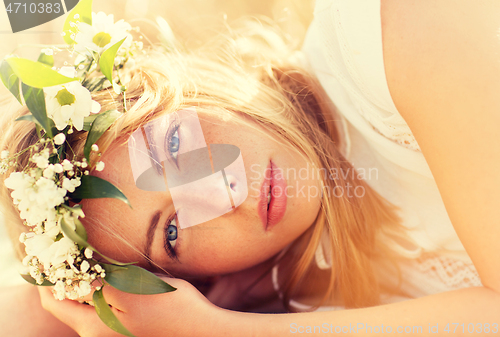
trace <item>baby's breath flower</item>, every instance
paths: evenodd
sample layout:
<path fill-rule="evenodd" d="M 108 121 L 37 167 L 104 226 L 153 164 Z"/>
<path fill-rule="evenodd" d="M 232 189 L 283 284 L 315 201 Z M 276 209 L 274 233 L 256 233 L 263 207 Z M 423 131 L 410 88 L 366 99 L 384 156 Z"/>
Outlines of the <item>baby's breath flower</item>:
<path fill-rule="evenodd" d="M 63 281 L 59 280 L 55 285 L 53 289 L 53 292 L 57 300 L 64 300 L 66 296 L 65 293 L 65 285 Z"/>
<path fill-rule="evenodd" d="M 62 187 L 68 191 L 68 192 L 72 193 L 74 192 L 76 187 L 80 186 L 81 182 L 79 178 L 69 179 L 65 177 L 63 180 L 62 185 Z"/>
<path fill-rule="evenodd" d="M 54 165 L 52 164 L 51 164 L 46 168 L 45 168 L 43 172 L 43 176 L 48 179 L 52 179 L 54 175 L 55 171 L 54 169 Z"/>
<path fill-rule="evenodd" d="M 69 171 L 73 169 L 73 164 L 69 161 L 70 160 L 64 159 L 62 163 L 62 166 L 65 171 Z"/>
<path fill-rule="evenodd" d="M 35 154 L 31 159 L 39 168 L 43 169 L 47 167 L 49 163 L 47 158 L 44 156 L 39 154 Z"/>
<path fill-rule="evenodd" d="M 96 164 L 95 169 L 98 171 L 102 171 L 104 169 L 105 165 L 105 163 L 101 161 L 100 161 Z"/>
<path fill-rule="evenodd" d="M 7 159 L 9 156 L 9 151 L 7 150 L 3 150 L 5 151 L 2 151 L 0 155 L 0 159 Z"/>
<path fill-rule="evenodd" d="M 64 171 L 63 167 L 60 163 L 56 163 L 55 165 L 54 163 L 54 172 L 57 173 L 62 173 Z"/>
<path fill-rule="evenodd" d="M 61 133 L 57 134 L 54 138 L 54 143 L 57 145 L 62 145 L 66 139 L 66 137 L 64 133 Z"/>
<path fill-rule="evenodd" d="M 83 297 L 91 293 L 91 287 L 89 282 L 87 281 L 80 281 L 79 284 L 78 289 L 78 293 L 79 297 Z"/>
<path fill-rule="evenodd" d="M 5 181 L 6 188 L 12 189 L 11 196 L 20 211 L 21 218 L 26 220 L 28 224 L 34 226 L 46 220 L 55 209 L 53 208 L 64 202 L 63 198 L 66 194 L 66 190 L 58 187 L 52 179 L 48 179 L 40 176 L 36 180 L 37 174 L 35 173 L 34 177 L 23 172 L 13 172 Z"/>
<path fill-rule="evenodd" d="M 89 265 L 88 261 L 85 260 L 81 263 L 80 268 L 82 273 L 86 273 L 89 269 L 90 267 L 90 263 Z"/>
<path fill-rule="evenodd" d="M 87 248 L 85 248 L 84 254 L 87 259 L 91 259 L 93 255 L 93 251 L 91 249 Z"/>
<path fill-rule="evenodd" d="M 97 144 L 94 144 L 91 146 L 91 150 L 95 152 L 99 151 L 99 148 Z"/>

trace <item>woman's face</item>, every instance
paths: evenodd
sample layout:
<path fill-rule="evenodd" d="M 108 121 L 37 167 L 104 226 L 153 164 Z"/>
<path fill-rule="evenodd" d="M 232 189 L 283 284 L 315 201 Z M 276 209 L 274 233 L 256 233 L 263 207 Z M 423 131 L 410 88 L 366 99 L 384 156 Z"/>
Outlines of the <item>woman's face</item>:
<path fill-rule="evenodd" d="M 319 181 L 312 171 L 312 164 L 307 162 L 294 150 L 288 149 L 270 137 L 238 122 L 237 118 L 227 120 L 211 114 L 198 113 L 206 144 L 229 144 L 237 146 L 241 151 L 247 178 L 246 182 L 237 181 L 230 183 L 233 194 L 243 190 L 238 184 L 247 183 L 248 195 L 243 203 L 217 218 L 186 228 L 181 228 L 175 216 L 176 212 L 170 191 L 151 192 L 139 189 L 134 180 L 127 143 L 115 141 L 101 157 L 106 166 L 102 172 L 94 171 L 92 174 L 109 181 L 122 190 L 129 200 L 133 208 L 116 199 L 87 199 L 82 202 L 84 212 L 87 216 L 83 221 L 88 232 L 90 242 L 103 254 L 124 262 L 136 262 L 147 268 L 152 266 L 144 256 L 148 256 L 157 265 L 177 277 L 220 275 L 246 269 L 267 260 L 301 235 L 312 225 L 319 211 L 320 205 Z M 176 140 L 168 144 L 181 149 L 188 133 L 181 124 L 177 130 L 178 145 Z M 273 185 L 271 203 L 267 211 L 269 184 Z"/>

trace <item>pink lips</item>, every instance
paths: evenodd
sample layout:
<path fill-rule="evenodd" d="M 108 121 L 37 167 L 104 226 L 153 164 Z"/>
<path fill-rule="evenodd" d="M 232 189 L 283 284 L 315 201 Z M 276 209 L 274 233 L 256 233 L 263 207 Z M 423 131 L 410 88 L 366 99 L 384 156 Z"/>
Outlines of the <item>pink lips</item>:
<path fill-rule="evenodd" d="M 263 224 L 265 229 L 268 230 L 273 226 L 281 221 L 286 211 L 286 205 L 287 201 L 286 190 L 287 185 L 282 173 L 274 163 L 270 162 L 269 166 L 266 168 L 265 173 L 264 180 L 262 184 L 259 203 L 259 215 Z M 270 190 L 271 192 L 271 200 L 268 207 L 268 196 Z"/>

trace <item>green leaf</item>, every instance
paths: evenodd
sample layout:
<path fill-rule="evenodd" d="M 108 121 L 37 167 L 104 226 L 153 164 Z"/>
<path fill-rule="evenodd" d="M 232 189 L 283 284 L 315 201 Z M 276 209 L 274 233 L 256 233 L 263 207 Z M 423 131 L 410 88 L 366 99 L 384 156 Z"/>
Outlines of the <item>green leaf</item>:
<path fill-rule="evenodd" d="M 75 219 L 76 231 L 75 229 L 76 234 L 84 240 L 86 241 L 87 239 L 87 233 L 82 223 L 77 219 Z"/>
<path fill-rule="evenodd" d="M 76 6 L 69 12 L 67 16 L 63 27 L 64 37 L 65 42 L 70 45 L 74 44 L 76 42 L 71 38 L 71 34 L 76 33 L 76 28 L 71 27 L 71 22 L 75 23 L 78 21 L 86 23 L 92 26 L 92 0 L 80 0 Z M 74 18 L 75 14 L 79 14 L 79 18 L 77 19 Z"/>
<path fill-rule="evenodd" d="M 86 238 L 82 237 L 80 232 L 79 234 L 78 231 L 72 229 L 68 224 L 64 218 L 62 218 L 61 221 L 61 229 L 65 236 L 78 244 L 79 246 L 87 248 L 94 250 L 91 246 L 86 240 Z M 75 224 L 76 226 L 76 222 L 75 220 Z"/>
<path fill-rule="evenodd" d="M 40 124 L 36 118 L 31 114 L 26 114 L 28 115 L 24 115 L 19 117 L 14 121 L 28 121 L 36 123 L 36 124 L 40 125 Z"/>
<path fill-rule="evenodd" d="M 106 49 L 102 54 L 99 61 L 99 64 L 101 71 L 106 77 L 109 81 L 113 83 L 113 79 L 112 75 L 116 54 L 118 50 L 126 38 L 124 38 L 113 45 Z"/>
<path fill-rule="evenodd" d="M 104 278 L 110 285 L 119 290 L 128 293 L 148 295 L 157 294 L 175 291 L 176 289 L 165 282 L 157 276 L 146 270 L 137 266 L 130 265 L 125 267 L 109 265 L 110 264 L 102 264 L 106 272 L 106 277 Z"/>
<path fill-rule="evenodd" d="M 28 108 L 34 117 L 47 133 L 50 138 L 53 138 L 55 128 L 52 120 L 47 117 L 46 109 L 45 100 L 43 89 L 37 89 L 22 83 L 22 90 L 24 99 Z"/>
<path fill-rule="evenodd" d="M 82 248 L 88 248 L 100 255 L 104 258 L 114 264 L 125 266 L 131 263 L 124 263 L 120 262 L 108 257 L 101 253 L 86 241 L 86 231 L 84 235 L 85 239 L 82 235 L 83 235 L 82 228 L 84 232 L 85 230 L 79 220 L 75 219 L 76 230 L 73 230 L 67 223 L 63 217 L 61 220 L 61 229 L 65 236 L 71 240 L 75 242 Z"/>
<path fill-rule="evenodd" d="M 34 278 L 27 274 L 21 274 L 21 277 L 28 282 L 34 285 L 39 286 L 54 286 L 54 284 L 47 280 L 43 280 L 45 281 L 41 284 L 38 284 Z"/>
<path fill-rule="evenodd" d="M 123 335 L 131 337 L 136 337 L 131 333 L 130 333 L 116 317 L 107 303 L 103 295 L 103 290 L 102 288 L 99 290 L 94 292 L 93 296 L 93 300 L 97 314 L 102 321 L 110 328 L 115 331 Z"/>
<path fill-rule="evenodd" d="M 14 72 L 12 68 L 5 58 L 0 65 L 0 76 L 3 83 L 6 87 L 16 98 L 20 104 L 24 104 L 22 102 L 20 91 L 20 82 L 18 76 Z"/>
<path fill-rule="evenodd" d="M 20 79 L 24 83 L 29 86 L 37 88 L 49 87 L 52 86 L 59 85 L 77 80 L 80 78 L 72 78 L 64 76 L 43 63 L 22 58 L 16 57 L 10 57 L 5 60 L 11 67 L 13 71 Z"/>
<path fill-rule="evenodd" d="M 98 140 L 115 121 L 122 115 L 119 111 L 115 110 L 109 110 L 105 112 L 98 115 L 93 122 L 89 131 L 86 142 L 84 148 L 84 154 L 88 161 L 91 152 L 91 148 L 93 144 L 97 142 Z"/>
<path fill-rule="evenodd" d="M 54 59 L 53 55 L 48 55 L 42 52 L 39 57 L 38 60 L 38 62 L 40 62 L 50 67 L 53 67 L 54 63 Z"/>
<path fill-rule="evenodd" d="M 99 114 L 93 114 L 89 116 L 84 118 L 84 123 L 83 130 L 86 131 L 90 131 L 92 124 Z"/>
<path fill-rule="evenodd" d="M 130 203 L 122 191 L 109 182 L 103 179 L 99 178 L 95 176 L 87 175 L 83 175 L 81 179 L 81 185 L 75 189 L 74 193 L 69 193 L 68 196 L 73 199 L 83 199 L 106 198 L 114 198 L 120 200 L 124 202 L 132 208 Z"/>

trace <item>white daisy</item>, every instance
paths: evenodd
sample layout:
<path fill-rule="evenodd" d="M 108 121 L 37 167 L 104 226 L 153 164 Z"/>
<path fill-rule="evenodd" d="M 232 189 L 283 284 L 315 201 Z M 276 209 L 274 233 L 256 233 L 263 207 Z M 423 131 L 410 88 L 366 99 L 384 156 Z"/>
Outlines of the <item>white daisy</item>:
<path fill-rule="evenodd" d="M 58 130 L 62 130 L 68 125 L 72 125 L 79 131 L 83 130 L 84 118 L 92 113 L 96 113 L 100 111 L 100 104 L 92 99 L 89 91 L 77 81 L 66 83 L 66 84 L 43 88 L 46 95 L 46 102 L 47 114 L 54 122 Z M 74 74 L 74 67 L 63 67 L 59 73 L 67 73 L 68 69 L 63 68 L 68 68 Z"/>
<path fill-rule="evenodd" d="M 114 18 L 113 14 L 107 15 L 103 12 L 93 13 L 92 14 L 92 25 L 89 25 L 83 22 L 78 23 L 77 28 L 78 32 L 75 37 L 76 47 L 76 51 L 85 52 L 89 49 L 100 53 L 124 38 L 127 37 L 127 38 L 122 45 L 123 48 L 130 48 L 132 41 L 132 37 L 129 33 L 131 26 L 122 19 L 114 23 Z"/>

